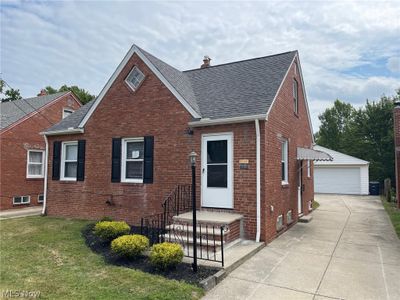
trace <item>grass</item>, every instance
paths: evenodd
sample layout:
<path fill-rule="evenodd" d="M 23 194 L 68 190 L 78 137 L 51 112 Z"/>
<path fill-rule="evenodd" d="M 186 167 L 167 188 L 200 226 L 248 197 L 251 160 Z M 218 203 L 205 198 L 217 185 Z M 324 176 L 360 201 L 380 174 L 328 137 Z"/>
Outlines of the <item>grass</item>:
<path fill-rule="evenodd" d="M 314 200 L 313 202 L 312 200 L 312 209 L 315 210 L 320 206 L 319 202 L 318 202 Z"/>
<path fill-rule="evenodd" d="M 383 198 L 385 197 L 381 197 L 383 204 L 383 205 L 389 216 L 396 232 L 399 238 L 400 238 L 400 208 L 399 210 L 396 206 L 396 203 L 392 202 L 388 202 Z"/>
<path fill-rule="evenodd" d="M 81 221 L 39 216 L 4 220 L 0 221 L 0 291 L 11 290 L 40 291 L 40 298 L 46 299 L 199 299 L 203 294 L 202 289 L 189 284 L 142 272 L 137 270 L 106 264 L 101 256 L 92 252 L 85 244 L 81 232 L 82 228 L 87 225 L 88 221 Z"/>

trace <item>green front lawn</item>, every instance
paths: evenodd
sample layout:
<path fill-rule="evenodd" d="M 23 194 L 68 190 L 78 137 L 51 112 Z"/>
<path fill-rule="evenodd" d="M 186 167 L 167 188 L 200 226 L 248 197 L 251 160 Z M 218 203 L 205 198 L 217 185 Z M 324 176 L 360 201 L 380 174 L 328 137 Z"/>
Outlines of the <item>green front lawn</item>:
<path fill-rule="evenodd" d="M 101 256 L 92 252 L 85 244 L 80 230 L 89 222 L 48 217 L 27 217 L 25 218 L 4 220 L 0 221 L 0 291 L 11 290 L 40 291 L 42 299 L 198 299 L 203 295 L 203 291 L 198 287 L 181 282 L 170 280 L 132 269 L 106 264 Z"/>
<path fill-rule="evenodd" d="M 387 202 L 383 197 L 381 198 L 384 206 L 389 216 L 397 234 L 400 239 L 400 210 L 397 208 L 395 203 L 393 202 Z"/>

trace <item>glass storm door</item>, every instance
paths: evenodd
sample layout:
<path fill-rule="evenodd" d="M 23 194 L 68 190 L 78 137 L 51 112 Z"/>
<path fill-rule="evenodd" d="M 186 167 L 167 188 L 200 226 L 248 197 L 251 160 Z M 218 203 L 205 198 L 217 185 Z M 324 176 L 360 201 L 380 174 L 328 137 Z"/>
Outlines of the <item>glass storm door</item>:
<path fill-rule="evenodd" d="M 233 184 L 232 163 L 233 159 L 232 142 L 232 134 L 220 134 L 216 135 L 204 135 L 202 141 L 202 206 L 205 207 L 228 208 L 233 208 Z"/>

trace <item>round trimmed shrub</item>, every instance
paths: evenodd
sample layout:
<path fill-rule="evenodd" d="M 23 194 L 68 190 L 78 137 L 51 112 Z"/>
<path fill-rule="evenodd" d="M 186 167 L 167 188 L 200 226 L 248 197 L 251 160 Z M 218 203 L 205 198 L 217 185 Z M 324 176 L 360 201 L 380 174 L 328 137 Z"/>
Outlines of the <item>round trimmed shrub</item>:
<path fill-rule="evenodd" d="M 184 254 L 182 249 L 180 245 L 175 243 L 163 242 L 165 243 L 156 244 L 151 248 L 150 257 L 149 255 L 150 261 L 155 267 L 163 270 L 174 267 L 182 261 Z"/>
<path fill-rule="evenodd" d="M 121 257 L 131 258 L 135 258 L 144 252 L 149 246 L 149 239 L 143 235 L 135 234 L 130 235 L 124 235 L 119 237 L 115 239 L 111 242 L 111 251 Z"/>
<path fill-rule="evenodd" d="M 94 234 L 100 238 L 105 241 L 110 241 L 120 236 L 124 235 L 129 234 L 130 230 L 130 227 L 126 222 L 122 221 L 103 221 L 96 223 L 96 224 L 94 228 Z"/>

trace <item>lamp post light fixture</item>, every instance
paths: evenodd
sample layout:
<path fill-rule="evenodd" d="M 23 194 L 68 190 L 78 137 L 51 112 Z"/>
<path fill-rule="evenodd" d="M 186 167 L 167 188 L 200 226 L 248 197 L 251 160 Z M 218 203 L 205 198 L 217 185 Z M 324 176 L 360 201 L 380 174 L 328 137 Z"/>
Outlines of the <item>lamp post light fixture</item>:
<path fill-rule="evenodd" d="M 189 155 L 191 167 L 192 175 L 192 210 L 193 214 L 192 218 L 193 236 L 193 262 L 192 267 L 194 272 L 197 272 L 198 267 L 197 264 L 197 226 L 196 205 L 196 182 L 195 177 L 196 161 L 196 157 L 198 156 L 196 152 L 192 151 Z"/>

